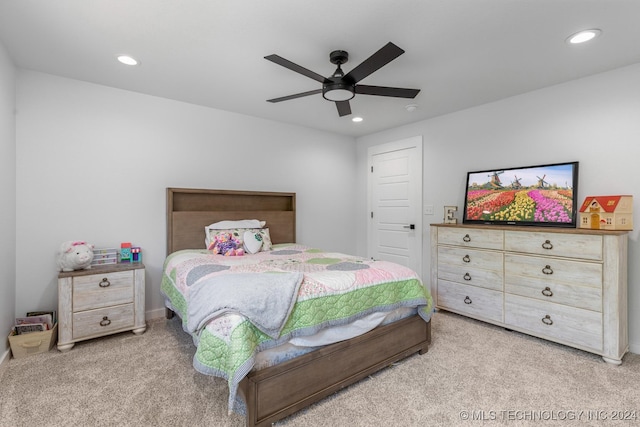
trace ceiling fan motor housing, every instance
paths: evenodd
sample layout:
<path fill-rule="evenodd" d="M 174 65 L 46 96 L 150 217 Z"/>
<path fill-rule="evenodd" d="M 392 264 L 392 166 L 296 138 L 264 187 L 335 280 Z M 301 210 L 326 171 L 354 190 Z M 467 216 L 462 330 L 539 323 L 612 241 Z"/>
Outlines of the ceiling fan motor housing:
<path fill-rule="evenodd" d="M 345 63 L 348 62 L 348 52 L 340 50 L 335 50 L 337 51 L 332 51 L 329 56 L 330 56 L 330 62 L 337 65 L 340 65 Z"/>

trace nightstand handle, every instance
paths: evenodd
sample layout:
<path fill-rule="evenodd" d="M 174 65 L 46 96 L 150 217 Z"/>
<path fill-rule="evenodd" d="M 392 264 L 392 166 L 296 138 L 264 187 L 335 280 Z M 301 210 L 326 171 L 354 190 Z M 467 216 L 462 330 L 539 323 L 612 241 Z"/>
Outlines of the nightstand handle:
<path fill-rule="evenodd" d="M 110 325 L 111 321 L 112 320 L 108 319 L 108 316 L 104 316 L 102 320 L 99 322 L 100 326 L 106 326 Z"/>
<path fill-rule="evenodd" d="M 99 284 L 100 287 L 106 287 L 110 286 L 110 282 L 109 281 L 106 277 L 102 279 L 102 280 Z"/>
<path fill-rule="evenodd" d="M 541 319 L 542 322 L 547 325 L 553 325 L 553 321 L 550 316 L 551 315 L 545 315 L 545 317 Z"/>

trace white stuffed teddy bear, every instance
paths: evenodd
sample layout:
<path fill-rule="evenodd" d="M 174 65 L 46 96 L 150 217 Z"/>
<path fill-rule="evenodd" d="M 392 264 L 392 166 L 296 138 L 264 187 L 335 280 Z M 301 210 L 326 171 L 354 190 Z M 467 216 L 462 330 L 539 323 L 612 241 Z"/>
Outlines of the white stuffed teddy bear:
<path fill-rule="evenodd" d="M 57 262 L 59 271 L 65 271 L 65 272 L 84 269 L 90 269 L 92 260 L 94 256 L 93 251 L 94 245 L 81 241 L 66 241 L 61 244 L 58 254 Z"/>

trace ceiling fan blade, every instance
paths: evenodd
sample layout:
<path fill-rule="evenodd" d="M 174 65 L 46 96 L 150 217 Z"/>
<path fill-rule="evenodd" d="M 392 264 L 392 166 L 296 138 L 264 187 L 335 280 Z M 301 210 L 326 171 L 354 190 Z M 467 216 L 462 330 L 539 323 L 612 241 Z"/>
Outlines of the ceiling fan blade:
<path fill-rule="evenodd" d="M 322 89 L 316 89 L 318 90 L 314 90 L 300 93 L 282 97 L 266 100 L 269 102 L 274 103 L 289 100 L 298 98 L 311 95 L 322 93 Z"/>
<path fill-rule="evenodd" d="M 345 101 L 336 101 L 335 103 L 340 117 L 347 116 L 345 115 L 349 115 L 353 112 L 351 110 L 349 101 Z"/>
<path fill-rule="evenodd" d="M 415 98 L 420 91 L 419 89 L 415 89 L 399 88 L 378 86 L 360 85 L 355 85 L 355 92 L 358 94 L 383 96 L 405 98 Z"/>
<path fill-rule="evenodd" d="M 308 77 L 322 83 L 324 83 L 326 79 L 325 77 L 318 74 L 294 63 L 275 54 L 274 54 L 263 57 L 266 59 L 277 64 Z"/>
<path fill-rule="evenodd" d="M 346 79 L 352 79 L 354 83 L 356 83 L 382 67 L 404 53 L 404 50 L 390 42 L 389 43 L 376 52 L 343 77 Z"/>

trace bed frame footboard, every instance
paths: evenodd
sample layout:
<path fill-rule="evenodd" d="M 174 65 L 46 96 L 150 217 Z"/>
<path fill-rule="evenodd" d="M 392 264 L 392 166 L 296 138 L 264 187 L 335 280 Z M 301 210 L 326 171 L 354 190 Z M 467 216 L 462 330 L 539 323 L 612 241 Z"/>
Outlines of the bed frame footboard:
<path fill-rule="evenodd" d="M 431 325 L 416 315 L 397 322 L 377 328 L 359 337 L 333 344 L 278 365 L 249 373 L 240 384 L 240 391 L 245 398 L 247 409 L 246 427 L 269 426 L 276 421 L 290 415 L 371 374 L 415 353 L 423 354 L 427 352 L 431 337 Z"/>

